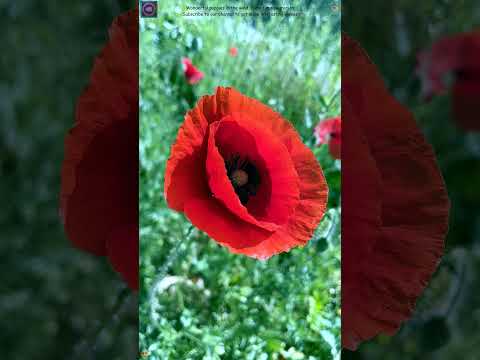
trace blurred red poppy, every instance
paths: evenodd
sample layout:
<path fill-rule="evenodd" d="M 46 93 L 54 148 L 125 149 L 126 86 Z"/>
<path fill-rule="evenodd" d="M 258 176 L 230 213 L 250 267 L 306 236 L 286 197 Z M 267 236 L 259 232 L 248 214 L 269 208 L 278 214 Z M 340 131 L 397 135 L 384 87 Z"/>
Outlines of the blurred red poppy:
<path fill-rule="evenodd" d="M 232 57 L 236 57 L 238 54 L 238 49 L 235 47 L 231 47 L 229 50 L 229 52 Z"/>
<path fill-rule="evenodd" d="M 67 236 L 75 246 L 96 255 L 107 256 L 114 267 L 133 290 L 138 288 L 138 9 L 121 15 L 113 21 L 109 34 L 109 40 L 96 60 L 91 75 L 89 84 L 80 97 L 77 104 L 75 125 L 65 137 L 65 154 L 62 170 L 61 197 L 61 214 Z"/>
<path fill-rule="evenodd" d="M 314 133 L 316 140 L 316 145 L 328 144 L 330 153 L 333 158 L 337 159 L 341 158 L 341 117 L 332 118 L 320 121 L 315 128 Z"/>
<path fill-rule="evenodd" d="M 190 59 L 185 57 L 181 59 L 184 72 L 184 74 L 189 84 L 195 84 L 199 82 L 204 76 L 204 74 L 195 67 Z"/>
<path fill-rule="evenodd" d="M 401 323 L 411 316 L 416 300 L 426 286 L 442 255 L 448 224 L 449 201 L 443 180 L 438 168 L 432 148 L 426 141 L 418 128 L 412 114 L 389 94 L 377 69 L 357 43 L 342 35 L 342 117 L 344 124 L 342 131 L 342 305 L 342 346 L 354 350 L 358 344 L 379 334 L 394 335 Z"/>
<path fill-rule="evenodd" d="M 466 130 L 480 131 L 480 121 L 478 117 L 478 99 L 480 99 L 480 32 L 471 32 L 445 37 L 434 43 L 429 49 L 419 53 L 418 58 L 419 63 L 417 71 L 422 81 L 422 96 L 428 100 L 434 95 L 439 95 L 451 90 L 452 100 L 452 111 L 455 119 L 459 125 Z"/>
<path fill-rule="evenodd" d="M 243 95 L 233 88 L 218 87 L 214 95 L 202 97 L 194 109 L 188 112 L 172 147 L 165 174 L 165 194 L 168 204 L 171 208 L 184 213 L 193 224 L 234 253 L 238 253 L 265 260 L 273 255 L 307 243 L 325 212 L 328 190 L 322 171 L 311 150 L 303 144 L 293 126 L 270 108 L 256 100 Z"/>

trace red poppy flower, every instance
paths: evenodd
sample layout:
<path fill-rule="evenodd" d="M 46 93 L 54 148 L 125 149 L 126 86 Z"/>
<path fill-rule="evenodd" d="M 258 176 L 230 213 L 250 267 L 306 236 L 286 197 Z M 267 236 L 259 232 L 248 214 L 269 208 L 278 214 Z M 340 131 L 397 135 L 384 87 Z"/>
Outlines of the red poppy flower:
<path fill-rule="evenodd" d="M 271 109 L 258 101 L 245 96 L 232 88 L 217 87 L 215 95 L 202 97 L 194 109 L 188 112 L 172 147 L 165 174 L 165 196 L 170 207 L 185 214 L 192 223 L 222 245 L 227 246 L 233 253 L 241 253 L 255 258 L 264 259 L 308 242 L 325 211 L 328 189 L 321 169 L 314 155 L 303 143 L 292 125 Z"/>
<path fill-rule="evenodd" d="M 121 15 L 113 22 L 109 32 L 110 38 L 96 60 L 92 71 L 89 85 L 80 97 L 77 104 L 75 125 L 66 136 L 65 145 L 65 156 L 62 169 L 61 200 L 61 213 L 66 233 L 75 246 L 96 255 L 107 256 L 115 270 L 119 272 L 132 289 L 138 289 L 138 10 L 134 10 Z"/>
<path fill-rule="evenodd" d="M 394 335 L 402 322 L 411 316 L 416 301 L 436 268 L 442 254 L 448 225 L 449 202 L 443 180 L 436 163 L 433 152 L 418 128 L 412 114 L 389 94 L 376 68 L 359 45 L 344 35 L 342 41 L 342 115 L 343 121 L 342 178 L 342 345 L 349 349 L 355 349 L 359 343 L 380 333 Z"/>
<path fill-rule="evenodd" d="M 184 69 L 184 74 L 189 84 L 195 84 L 199 82 L 204 76 L 205 75 L 194 66 L 189 58 L 187 58 L 183 57 L 181 61 L 182 61 L 183 71 Z"/>
<path fill-rule="evenodd" d="M 480 32 L 472 32 L 446 37 L 441 39 L 432 45 L 430 49 L 420 53 L 418 57 L 419 62 L 417 71 L 422 81 L 422 94 L 427 100 L 433 96 L 446 93 L 451 87 L 452 101 L 452 109 L 455 119 L 460 126 L 467 130 L 480 131 L 480 122 L 478 118 L 478 100 L 480 96 Z M 451 85 L 447 80 L 450 74 Z"/>
<path fill-rule="evenodd" d="M 314 134 L 316 138 L 316 144 L 319 145 L 324 144 L 328 144 L 330 153 L 333 158 L 337 159 L 341 158 L 341 117 L 336 117 L 320 121 L 317 125 L 314 130 Z"/>
<path fill-rule="evenodd" d="M 238 54 L 238 49 L 235 47 L 231 47 L 229 50 L 229 52 L 232 57 L 236 57 Z"/>

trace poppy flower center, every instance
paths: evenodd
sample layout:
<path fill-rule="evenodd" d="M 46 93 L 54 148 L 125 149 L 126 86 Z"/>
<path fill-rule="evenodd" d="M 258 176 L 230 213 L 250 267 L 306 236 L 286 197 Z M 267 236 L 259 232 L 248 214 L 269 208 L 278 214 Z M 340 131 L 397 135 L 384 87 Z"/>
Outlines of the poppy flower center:
<path fill-rule="evenodd" d="M 239 155 L 234 155 L 225 161 L 225 165 L 227 172 L 227 174 L 242 205 L 246 205 L 251 196 L 255 196 L 260 182 L 260 176 L 258 171 L 254 164 L 247 159 L 241 159 Z"/>
<path fill-rule="evenodd" d="M 238 169 L 232 173 L 231 179 L 232 183 L 236 185 L 237 186 L 242 186 L 248 183 L 248 175 L 244 170 Z"/>
<path fill-rule="evenodd" d="M 330 138 L 331 139 L 335 139 L 339 138 L 339 133 L 335 132 L 332 132 L 329 134 Z"/>

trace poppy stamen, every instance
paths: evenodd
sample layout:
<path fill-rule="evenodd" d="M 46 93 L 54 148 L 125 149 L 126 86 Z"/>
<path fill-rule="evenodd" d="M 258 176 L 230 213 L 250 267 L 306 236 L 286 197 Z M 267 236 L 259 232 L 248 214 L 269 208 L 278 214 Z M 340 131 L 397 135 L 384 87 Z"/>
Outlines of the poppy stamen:
<path fill-rule="evenodd" d="M 258 171 L 254 164 L 245 158 L 242 158 L 238 155 L 234 155 L 225 161 L 225 165 L 227 172 L 227 174 L 231 182 L 238 197 L 243 205 L 247 204 L 250 197 L 256 195 L 258 187 L 260 183 L 260 176 Z"/>
<path fill-rule="evenodd" d="M 232 183 L 237 186 L 242 186 L 248 183 L 248 175 L 245 171 L 241 169 L 237 169 L 232 173 L 231 178 Z"/>

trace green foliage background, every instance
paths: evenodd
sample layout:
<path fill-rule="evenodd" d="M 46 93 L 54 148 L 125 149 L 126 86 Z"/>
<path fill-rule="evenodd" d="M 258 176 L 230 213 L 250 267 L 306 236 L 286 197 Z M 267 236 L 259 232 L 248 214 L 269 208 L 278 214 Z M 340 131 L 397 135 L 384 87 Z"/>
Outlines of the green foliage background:
<path fill-rule="evenodd" d="M 0 346 L 2 359 L 27 360 L 48 359 L 131 359 L 136 356 L 137 310 L 137 298 L 124 291 L 126 287 L 104 258 L 99 258 L 74 248 L 64 234 L 59 215 L 60 170 L 63 158 L 64 136 L 74 122 L 75 104 L 88 79 L 95 58 L 108 37 L 108 29 L 114 17 L 131 7 L 128 1 L 50 1 L 0 1 L 0 22 L 2 26 L 2 49 L 0 59 L 0 200 L 0 274 Z M 114 309 L 119 298 L 122 306 Z"/>
<path fill-rule="evenodd" d="M 435 97 L 429 104 L 420 100 L 420 81 L 415 71 L 417 51 L 430 47 L 432 43 L 443 36 L 470 31 L 480 26 L 480 4 L 474 0 L 415 1 L 411 0 L 391 1 L 374 0 L 370 2 L 368 7 L 359 6 L 357 1 L 347 0 L 343 2 L 342 29 L 362 45 L 378 68 L 392 94 L 414 112 L 419 125 L 434 149 L 445 180 L 452 205 L 450 216 L 450 227 L 446 242 L 445 255 L 431 282 L 418 302 L 415 314 L 394 337 L 380 337 L 362 345 L 356 353 L 346 352 L 342 357 L 349 359 L 381 360 L 456 359 L 474 360 L 479 359 L 480 330 L 480 298 L 479 294 L 480 278 L 480 134 L 460 130 L 453 120 L 450 103 L 450 95 Z"/>
<path fill-rule="evenodd" d="M 140 24 L 140 254 L 141 287 L 140 294 L 140 348 L 148 359 L 331 359 L 340 356 L 340 163 L 331 159 L 326 147 L 314 148 L 313 128 L 320 119 L 340 114 L 340 13 L 332 7 L 332 1 L 295 2 L 305 10 L 305 16 L 292 18 L 276 17 L 251 18 L 223 17 L 185 18 L 180 15 L 185 6 L 200 3 L 192 1 L 161 1 L 159 5 L 159 19 L 143 19 Z M 171 144 L 187 110 L 192 108 L 201 95 L 214 93 L 215 86 L 233 86 L 248 96 L 256 98 L 272 107 L 293 123 L 308 146 L 312 148 L 322 166 L 330 188 L 328 212 L 308 245 L 274 257 L 266 261 L 257 261 L 241 255 L 233 255 L 196 229 L 190 229 L 190 224 L 183 216 L 167 208 L 163 193 L 163 175 Z M 193 86 L 187 84 L 183 75 L 180 60 L 187 55 L 206 76 L 201 82 Z M 233 46 L 238 48 L 238 57 L 231 57 L 227 51 Z M 225 5 L 225 1 L 209 1 L 208 5 Z"/>

